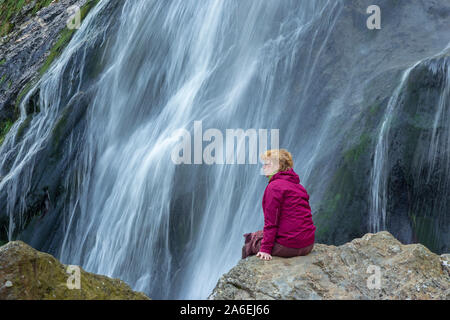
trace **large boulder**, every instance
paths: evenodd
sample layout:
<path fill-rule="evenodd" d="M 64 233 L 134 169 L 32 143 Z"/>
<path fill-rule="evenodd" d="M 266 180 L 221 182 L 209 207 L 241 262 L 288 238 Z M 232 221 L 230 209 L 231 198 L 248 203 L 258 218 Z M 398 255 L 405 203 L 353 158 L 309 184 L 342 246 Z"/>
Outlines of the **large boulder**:
<path fill-rule="evenodd" d="M 42 300 L 46 299 L 69 300 L 107 300 L 111 299 L 130 300 L 148 300 L 147 296 L 140 292 L 135 292 L 125 283 L 121 280 L 86 272 L 82 268 L 64 265 L 51 255 L 38 251 L 21 241 L 11 241 L 0 248 L 0 299 L 13 299 Z M 80 287 L 75 279 L 79 268 Z"/>
<path fill-rule="evenodd" d="M 316 244 L 312 252 L 306 256 L 287 258 L 274 257 L 269 261 L 262 261 L 254 255 L 242 260 L 226 274 L 220 278 L 217 285 L 208 299 L 213 300 L 242 299 L 387 299 L 450 299 L 450 255 L 444 254 L 440 256 L 433 253 L 421 244 L 403 245 L 387 231 L 374 234 L 370 233 L 339 246 Z"/>

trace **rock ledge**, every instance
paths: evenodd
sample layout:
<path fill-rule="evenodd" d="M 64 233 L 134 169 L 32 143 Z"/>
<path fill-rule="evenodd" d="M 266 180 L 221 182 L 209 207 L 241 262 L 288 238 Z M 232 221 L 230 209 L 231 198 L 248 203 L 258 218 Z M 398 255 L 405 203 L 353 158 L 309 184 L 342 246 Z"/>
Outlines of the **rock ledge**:
<path fill-rule="evenodd" d="M 340 246 L 317 244 L 309 255 L 302 257 L 285 258 L 275 257 L 270 261 L 263 261 L 254 256 L 242 260 L 233 268 L 219 279 L 218 283 L 208 299 L 213 300 L 244 299 L 285 299 L 289 300 L 314 299 L 450 299 L 450 254 L 436 255 L 420 244 L 403 245 L 388 232 L 383 231 L 375 234 L 369 233 Z"/>
<path fill-rule="evenodd" d="M 49 254 L 38 251 L 21 241 L 11 241 L 0 248 L 0 299 L 17 300 L 95 300 L 148 300 L 149 298 L 141 292 L 135 292 L 124 282 L 118 279 L 113 279 L 108 277 L 87 272 L 80 268 L 80 289 L 73 288 L 77 284 L 73 277 L 76 273 L 72 270 L 70 274 L 68 266 L 61 263 L 55 258 Z"/>

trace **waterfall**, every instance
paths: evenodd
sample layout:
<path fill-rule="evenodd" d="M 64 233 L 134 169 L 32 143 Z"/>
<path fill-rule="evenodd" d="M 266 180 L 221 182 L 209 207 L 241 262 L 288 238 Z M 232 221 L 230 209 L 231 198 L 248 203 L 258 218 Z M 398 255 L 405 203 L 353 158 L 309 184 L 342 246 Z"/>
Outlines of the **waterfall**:
<path fill-rule="evenodd" d="M 387 109 L 383 120 L 375 149 L 373 164 L 371 174 L 371 203 L 369 218 L 370 231 L 374 233 L 384 230 L 386 230 L 387 190 L 387 171 L 385 167 L 387 162 L 390 123 L 396 107 L 401 100 L 401 95 L 403 92 L 404 86 L 411 72 L 420 62 L 419 61 L 404 72 L 399 85 L 394 92 L 388 103 Z"/>
<path fill-rule="evenodd" d="M 388 189 L 387 184 L 388 174 L 387 165 L 389 162 L 388 154 L 389 136 L 391 122 L 399 107 L 404 102 L 402 97 L 405 93 L 405 85 L 408 81 L 411 73 L 417 66 L 422 65 L 429 69 L 434 77 L 439 77 L 438 70 L 444 75 L 443 86 L 434 115 L 434 119 L 432 125 L 432 132 L 428 146 L 422 149 L 425 151 L 416 156 L 414 160 L 416 180 L 420 181 L 415 184 L 420 187 L 430 182 L 434 167 L 444 167 L 442 177 L 449 177 L 450 160 L 448 153 L 450 149 L 448 127 L 445 120 L 448 116 L 449 83 L 448 78 L 449 74 L 446 59 L 441 65 L 433 60 L 447 54 L 450 48 L 450 44 L 443 50 L 429 58 L 418 61 L 411 67 L 405 70 L 402 76 L 400 83 L 394 92 L 388 103 L 381 126 L 375 150 L 371 174 L 369 224 L 370 232 L 377 232 L 388 229 L 386 222 L 388 207 Z M 448 179 L 444 178 L 438 182 L 441 190 L 448 190 Z M 424 164 L 430 164 L 426 171 L 426 178 L 421 181 L 420 178 Z M 445 205 L 445 199 L 441 204 L 440 208 L 434 208 L 438 212 L 442 212 Z M 441 128 L 447 128 L 442 130 L 437 130 Z"/>
<path fill-rule="evenodd" d="M 365 10 L 351 11 L 342 0 L 267 0 L 263 1 L 223 0 L 129 0 L 125 1 L 102 0 L 91 11 L 62 54 L 25 96 L 20 106 L 21 116 L 11 129 L 0 148 L 0 211 L 5 210 L 9 218 L 9 239 L 21 238 L 38 248 L 53 254 L 64 263 L 81 265 L 87 271 L 121 279 L 153 299 L 205 299 L 219 278 L 240 260 L 244 233 L 263 229 L 261 198 L 268 179 L 260 175 L 260 166 L 253 164 L 238 165 L 174 164 L 170 155 L 179 142 L 173 136 L 180 128 L 194 133 L 194 122 L 201 121 L 204 129 L 215 129 L 224 134 L 227 129 L 280 129 L 280 147 L 290 149 L 294 158 L 294 167 L 310 194 L 313 216 L 336 170 L 336 164 L 348 142 L 360 138 L 352 130 L 367 113 L 367 108 L 377 95 L 383 95 L 384 89 L 367 90 L 382 77 L 387 86 L 393 82 L 391 69 L 404 71 L 401 83 L 396 87 L 383 117 L 375 148 L 370 197 L 364 192 L 359 209 L 372 205 L 368 222 L 374 231 L 384 228 L 386 209 L 386 164 L 390 122 L 409 76 L 417 64 L 405 71 L 404 66 L 423 59 L 441 43 L 408 54 L 400 65 L 401 52 L 389 61 L 373 47 L 390 43 L 390 29 L 386 28 L 387 41 L 366 28 Z M 48 213 L 34 218 L 30 212 L 41 212 L 33 206 L 36 202 L 51 206 Z M 431 146 L 445 143 L 439 131 L 435 130 Z M 445 100 L 435 122 L 444 122 Z M 30 113 L 30 105 L 40 110 Z"/>
<path fill-rule="evenodd" d="M 88 95 L 85 127 L 78 136 L 70 135 L 69 153 L 74 156 L 67 165 L 71 174 L 64 178 L 63 187 L 70 195 L 60 212 L 58 238 L 47 245 L 64 262 L 81 265 L 88 271 L 120 278 L 155 299 L 174 298 L 204 298 L 211 292 L 219 277 L 239 260 L 245 232 L 255 231 L 263 222 L 260 201 L 266 181 L 257 165 L 175 165 L 169 157 L 175 144 L 172 133 L 181 128 L 192 130 L 194 121 L 202 121 L 203 127 L 220 129 L 249 128 L 265 129 L 282 128 L 291 120 L 280 112 L 289 102 L 285 90 L 292 85 L 293 73 L 303 76 L 305 86 L 309 85 L 314 68 L 296 73 L 296 54 L 311 30 L 317 30 L 313 44 L 323 48 L 324 44 L 317 32 L 323 28 L 328 36 L 341 3 L 334 1 L 195 1 L 131 0 L 124 3 L 116 20 L 111 19 L 105 24 L 116 28 L 115 34 L 97 29 L 96 21 L 108 5 L 109 1 L 102 1 L 88 17 L 62 56 L 23 101 L 28 101 L 38 89 L 41 111 L 33 120 L 25 138 L 14 147 L 14 133 L 27 116 L 22 103 L 22 119 L 14 127 L 2 148 L 2 153 L 10 148 L 21 148 L 1 186 L 8 190 L 8 211 L 11 217 L 10 236 L 14 233 L 15 227 L 24 223 L 16 218 L 17 212 L 25 212 L 25 203 L 18 207 L 14 201 L 19 193 L 31 188 L 31 179 L 36 162 L 33 156 L 49 142 L 52 130 L 61 120 L 61 109 L 68 105 L 76 105 Z M 107 42 L 108 51 L 100 52 L 104 71 L 89 86 L 85 59 L 90 55 L 88 42 L 99 43 L 101 48 Z M 63 89 L 61 83 L 75 83 L 71 87 Z M 309 60 L 317 59 L 309 47 Z M 298 151 L 297 160 L 308 162 Z M 280 143 L 287 141 L 283 131 Z M 301 110 L 305 103 L 294 106 Z"/>
<path fill-rule="evenodd" d="M 430 68 L 433 75 L 438 76 L 439 74 L 443 75 L 443 89 L 439 97 L 434 119 L 433 120 L 432 134 L 430 140 L 428 153 L 426 151 L 427 158 L 426 160 L 422 160 L 421 163 L 427 162 L 431 164 L 426 177 L 427 182 L 431 182 L 431 175 L 435 167 L 442 166 L 444 169 L 444 178 L 450 174 L 450 131 L 448 125 L 450 121 L 450 65 L 448 59 L 441 64 L 434 62 L 429 63 L 428 66 Z M 448 190 L 448 180 L 442 179 L 442 186 L 444 190 Z M 437 157 L 442 153 L 446 156 L 442 158 Z M 446 51 L 450 51 L 450 44 L 446 50 Z M 447 130 L 440 130 L 440 128 L 444 128 Z M 441 161 L 444 163 L 439 163 Z"/>
<path fill-rule="evenodd" d="M 89 49 L 105 41 L 106 31 L 109 27 L 107 22 L 102 25 L 98 19 L 97 23 L 93 17 L 104 9 L 104 1 L 85 20 L 83 26 L 74 36 L 71 43 L 62 55 L 27 93 L 19 106 L 20 115 L 5 138 L 4 142 L 0 147 L 0 171 L 2 178 L 0 182 L 0 188 L 2 197 L 1 204 L 6 201 L 6 210 L 10 218 L 8 236 L 11 241 L 20 230 L 28 218 L 23 215 L 27 208 L 27 197 L 33 187 L 32 179 L 40 165 L 40 155 L 49 143 L 58 126 L 61 110 L 90 85 L 94 85 L 83 76 L 83 72 L 87 73 L 87 53 Z M 76 136 L 72 134 L 69 138 L 70 142 L 69 153 L 74 153 L 77 145 Z M 7 194 L 7 202 L 3 197 Z M 33 110 L 28 110 L 31 104 Z M 66 82 L 67 78 L 70 85 Z"/>

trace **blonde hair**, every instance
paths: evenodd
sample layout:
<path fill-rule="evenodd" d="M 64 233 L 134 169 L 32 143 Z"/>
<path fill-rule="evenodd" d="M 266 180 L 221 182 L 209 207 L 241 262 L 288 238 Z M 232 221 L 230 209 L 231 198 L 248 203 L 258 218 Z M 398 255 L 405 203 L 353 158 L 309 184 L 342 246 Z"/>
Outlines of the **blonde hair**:
<path fill-rule="evenodd" d="M 261 154 L 260 158 L 263 160 L 278 160 L 279 166 L 279 171 L 286 171 L 293 167 L 293 162 L 291 153 L 289 152 L 285 149 L 274 149 L 272 150 L 268 150 L 262 154 Z"/>

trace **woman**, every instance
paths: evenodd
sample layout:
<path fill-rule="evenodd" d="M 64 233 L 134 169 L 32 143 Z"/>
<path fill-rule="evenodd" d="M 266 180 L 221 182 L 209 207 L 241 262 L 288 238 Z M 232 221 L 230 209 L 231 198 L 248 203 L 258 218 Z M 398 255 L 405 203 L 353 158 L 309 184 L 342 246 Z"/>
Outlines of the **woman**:
<path fill-rule="evenodd" d="M 264 163 L 263 169 L 264 173 L 269 179 L 268 184 L 264 192 L 262 204 L 264 216 L 264 229 L 256 232 L 244 234 L 245 243 L 242 249 L 242 258 L 256 254 L 260 259 L 271 260 L 272 256 L 289 257 L 307 255 L 313 248 L 316 229 L 312 220 L 311 209 L 309 205 L 309 195 L 300 182 L 299 176 L 293 171 L 293 162 L 291 154 L 285 149 L 269 150 L 260 156 Z"/>

